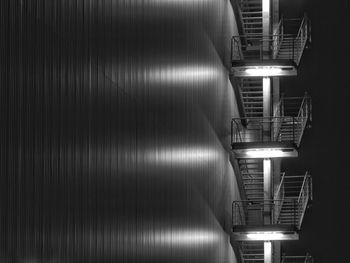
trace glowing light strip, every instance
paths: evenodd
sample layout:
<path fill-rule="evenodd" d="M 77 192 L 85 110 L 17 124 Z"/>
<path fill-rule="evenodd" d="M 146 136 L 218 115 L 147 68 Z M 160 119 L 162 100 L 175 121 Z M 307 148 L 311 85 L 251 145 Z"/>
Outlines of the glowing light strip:
<path fill-rule="evenodd" d="M 247 234 L 247 238 L 251 240 L 270 240 L 268 241 L 277 240 L 283 240 L 284 236 L 286 236 L 282 233 L 274 232 L 257 232 L 255 233 L 251 233 Z"/>
<path fill-rule="evenodd" d="M 262 76 L 266 77 L 269 76 L 273 76 L 281 74 L 283 70 L 281 68 L 273 67 L 257 67 L 255 68 L 249 68 L 245 70 L 246 73 L 251 76 Z"/>
<path fill-rule="evenodd" d="M 267 148 L 269 149 L 260 149 L 248 150 L 246 153 L 246 155 L 252 158 L 268 158 L 277 157 L 281 157 L 285 154 L 284 153 L 282 150 L 278 149 L 271 149 Z"/>

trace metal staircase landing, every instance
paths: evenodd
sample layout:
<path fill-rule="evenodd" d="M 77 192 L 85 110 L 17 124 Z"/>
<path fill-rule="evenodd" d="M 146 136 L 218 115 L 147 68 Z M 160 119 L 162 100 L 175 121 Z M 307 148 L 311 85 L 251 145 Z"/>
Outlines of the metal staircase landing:
<path fill-rule="evenodd" d="M 240 7 L 242 16 L 243 35 L 237 35 L 232 37 L 231 42 L 231 57 L 232 67 L 231 72 L 236 77 L 257 77 L 280 76 L 293 76 L 297 75 L 297 69 L 300 63 L 304 51 L 311 41 L 311 25 L 310 21 L 306 15 L 301 19 L 281 19 L 275 31 L 269 35 L 262 34 L 262 11 L 257 5 L 254 10 L 252 5 L 248 2 L 262 2 L 260 1 L 249 1 L 245 0 L 240 2 Z"/>

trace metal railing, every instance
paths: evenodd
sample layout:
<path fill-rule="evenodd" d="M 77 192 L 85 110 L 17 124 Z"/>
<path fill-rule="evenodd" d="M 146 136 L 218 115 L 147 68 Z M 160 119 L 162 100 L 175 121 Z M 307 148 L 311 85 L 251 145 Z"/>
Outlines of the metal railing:
<path fill-rule="evenodd" d="M 282 95 L 280 101 L 275 109 L 274 113 L 274 117 L 284 117 L 288 118 L 293 117 L 297 120 L 296 123 L 297 137 L 295 142 L 299 147 L 303 134 L 308 122 L 312 120 L 312 99 L 306 92 L 303 97 L 286 97 Z"/>
<path fill-rule="evenodd" d="M 260 35 L 262 34 L 250 34 L 249 37 L 242 35 L 233 36 L 231 40 L 231 61 L 234 62 L 245 60 L 246 61 L 268 60 L 273 59 L 278 59 L 278 55 L 281 45 L 283 39 L 288 36 L 280 34 Z M 290 59 L 293 59 L 293 45 L 290 50 Z M 293 37 L 291 34 L 289 37 Z M 246 41 L 241 41 L 244 39 Z"/>
<path fill-rule="evenodd" d="M 260 226 L 268 224 L 293 225 L 298 229 L 300 229 L 309 200 L 312 200 L 312 180 L 311 175 L 306 172 L 304 176 L 288 176 L 282 175 L 281 182 L 274 196 L 274 200 L 248 200 L 234 201 L 232 204 L 232 227 L 245 225 L 256 226 Z M 266 222 L 266 216 L 268 215 L 269 222 Z"/>
<path fill-rule="evenodd" d="M 302 97 L 282 97 L 274 111 L 274 116 L 268 117 L 257 117 L 235 118 L 231 120 L 231 144 L 245 142 L 292 142 L 299 146 L 308 123 L 312 118 L 312 105 L 311 98 L 307 93 Z"/>
<path fill-rule="evenodd" d="M 300 229 L 306 209 L 307 209 L 308 202 L 313 199 L 312 182 L 312 177 L 306 172 L 303 183 L 300 193 L 298 197 L 298 214 L 300 214 L 299 223 L 298 228 Z"/>
<path fill-rule="evenodd" d="M 293 142 L 298 146 L 301 139 L 300 137 L 302 130 L 305 125 L 304 123 L 304 119 L 295 117 L 287 117 L 284 116 L 280 117 L 263 117 L 253 118 L 255 117 L 247 118 L 236 118 L 232 119 L 231 126 L 231 144 L 245 142 Z M 243 121 L 248 122 L 247 126 L 243 125 Z M 287 127 L 283 131 L 282 127 Z"/>
<path fill-rule="evenodd" d="M 281 176 L 281 180 L 279 185 L 274 195 L 274 200 L 282 200 L 282 205 L 276 209 L 275 215 L 275 219 L 273 220 L 277 221 L 282 209 L 283 201 L 285 197 L 285 189 L 284 185 L 285 173 L 282 173 Z"/>
<path fill-rule="evenodd" d="M 282 16 L 276 28 L 273 33 L 273 41 L 274 39 L 273 46 L 275 47 L 272 54 L 272 58 L 275 59 L 277 58 L 279 51 L 281 47 L 282 42 L 284 38 L 284 25 L 283 27 L 284 20 L 283 16 Z"/>
<path fill-rule="evenodd" d="M 281 181 L 276 191 L 274 196 L 274 200 L 281 200 L 281 206 L 277 208 L 274 214 L 275 218 L 274 221 L 281 223 L 295 223 L 294 215 L 298 216 L 297 217 L 297 228 L 300 229 L 307 206 L 309 202 L 313 198 L 312 193 L 312 178 L 310 174 L 306 171 L 305 175 L 298 176 L 286 176 L 283 172 L 281 179 Z M 292 219 L 289 215 L 293 215 Z"/>
<path fill-rule="evenodd" d="M 298 33 L 294 40 L 295 51 L 296 51 L 294 59 L 297 65 L 299 64 L 304 50 L 308 40 L 310 40 L 311 36 L 311 22 L 307 15 L 305 14 L 300 26 Z"/>
<path fill-rule="evenodd" d="M 303 118 L 310 119 L 312 118 L 312 100 L 310 96 L 309 96 L 306 92 L 303 97 L 285 97 L 282 93 L 282 95 L 278 104 L 276 108 L 275 109 L 273 117 L 274 116 L 279 117 L 283 116 L 287 116 Z"/>
<path fill-rule="evenodd" d="M 278 186 L 274 195 L 274 199 L 282 199 L 286 196 L 287 197 L 292 197 L 297 198 L 299 199 L 303 192 L 310 194 L 310 199 L 312 199 L 312 178 L 308 171 L 303 175 L 298 175 L 288 176 L 284 173 L 281 173 L 281 178 L 279 186 Z"/>
<path fill-rule="evenodd" d="M 247 242 L 240 242 L 240 250 L 242 257 L 242 262 L 255 262 L 253 263 L 260 262 L 264 262 L 264 243 L 260 241 L 249 241 Z"/>
<path fill-rule="evenodd" d="M 314 262 L 313 257 L 309 254 L 308 253 L 304 256 L 292 256 L 282 255 L 281 259 L 281 263 L 312 263 Z"/>
<path fill-rule="evenodd" d="M 232 205 L 232 223 L 233 227 L 240 226 L 247 226 L 245 225 L 254 226 L 258 226 L 278 224 L 279 222 L 275 220 L 276 218 L 275 213 L 281 209 L 279 208 L 283 205 L 283 200 L 242 200 L 240 201 L 234 201 Z M 295 213 L 294 220 L 291 224 L 296 226 L 297 220 L 297 215 Z M 269 212 L 271 216 L 270 218 L 270 222 L 266 222 L 266 216 Z M 295 207 L 297 207 L 297 200 L 293 200 L 295 204 Z"/>
<path fill-rule="evenodd" d="M 270 60 L 291 60 L 298 66 L 307 43 L 311 38 L 311 23 L 306 13 L 302 19 L 285 19 L 282 17 L 278 25 L 274 31 L 273 34 L 265 35 L 259 33 L 246 35 L 236 35 L 231 38 L 231 62 L 245 61 Z M 297 29 L 293 28 L 296 23 L 298 25 Z"/>

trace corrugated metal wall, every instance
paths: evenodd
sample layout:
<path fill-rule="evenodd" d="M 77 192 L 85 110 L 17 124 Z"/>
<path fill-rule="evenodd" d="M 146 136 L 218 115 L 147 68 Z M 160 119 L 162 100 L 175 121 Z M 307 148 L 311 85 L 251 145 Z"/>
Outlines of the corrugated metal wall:
<path fill-rule="evenodd" d="M 235 256 L 229 243 L 230 213 L 231 202 L 238 197 L 236 182 L 228 157 L 230 118 L 238 115 L 228 75 L 230 37 L 234 31 L 234 19 L 229 0 L 0 0 L 1 48 L 0 54 L 1 72 L 1 99 L 0 232 L 0 262 L 235 262 Z"/>

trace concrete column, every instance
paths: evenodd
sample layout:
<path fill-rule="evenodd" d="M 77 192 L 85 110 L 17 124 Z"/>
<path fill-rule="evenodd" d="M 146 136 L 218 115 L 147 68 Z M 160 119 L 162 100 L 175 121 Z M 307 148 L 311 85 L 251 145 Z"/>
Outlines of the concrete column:
<path fill-rule="evenodd" d="M 271 116 L 271 80 L 269 77 L 265 77 L 264 79 L 263 77 L 263 113 L 265 117 L 267 116 Z"/>
<path fill-rule="evenodd" d="M 271 4 L 271 0 L 262 0 L 262 4 L 263 20 L 263 33 L 264 35 L 268 35 L 270 32 L 270 12 L 271 14 L 270 8 Z"/>
<path fill-rule="evenodd" d="M 266 117 L 270 117 L 271 115 L 271 79 L 269 78 L 263 78 L 263 116 Z M 269 123 L 265 123 L 263 128 L 264 130 L 264 140 L 269 140 L 270 138 L 270 130 L 271 126 Z"/>
<path fill-rule="evenodd" d="M 272 242 L 266 241 L 268 242 L 264 242 L 264 263 L 272 263 Z"/>
<path fill-rule="evenodd" d="M 262 8 L 263 30 L 263 34 L 264 36 L 268 36 L 270 33 L 270 10 L 271 0 L 262 0 Z M 268 41 L 264 41 L 263 44 L 263 49 L 264 53 L 268 51 L 269 51 L 269 45 Z M 265 55 L 264 56 L 265 58 Z"/>
<path fill-rule="evenodd" d="M 263 117 L 271 117 L 271 78 L 263 78 Z M 263 164 L 264 187 L 264 200 L 271 200 L 271 181 L 272 167 L 270 159 L 264 159 Z M 271 135 L 271 126 L 269 122 L 264 122 L 264 140 L 269 142 Z M 264 224 L 271 224 L 271 210 L 269 206 L 264 206 Z"/>
<path fill-rule="evenodd" d="M 271 188 L 272 182 L 271 183 L 272 177 L 272 163 L 271 159 L 264 159 L 263 164 L 264 187 L 264 200 L 269 200 L 271 199 L 272 191 L 272 186 Z M 267 224 L 271 224 L 271 209 L 269 205 L 265 205 L 264 210 L 264 223 Z M 268 204 L 268 202 L 265 203 Z"/>

